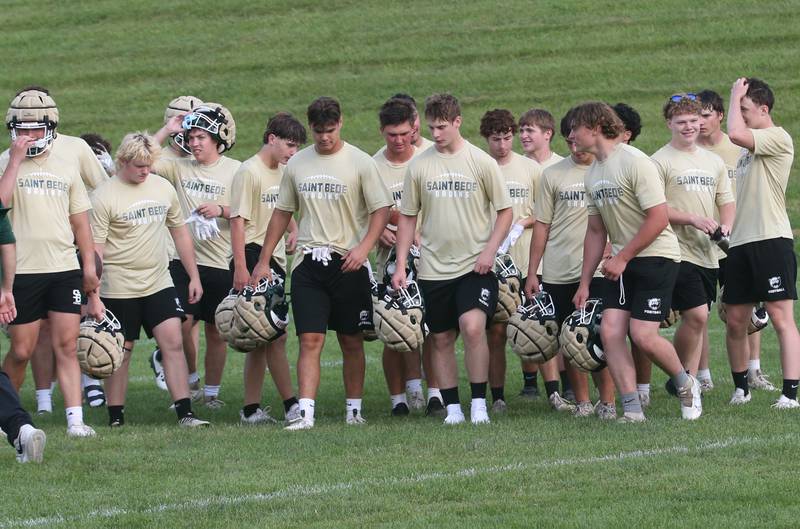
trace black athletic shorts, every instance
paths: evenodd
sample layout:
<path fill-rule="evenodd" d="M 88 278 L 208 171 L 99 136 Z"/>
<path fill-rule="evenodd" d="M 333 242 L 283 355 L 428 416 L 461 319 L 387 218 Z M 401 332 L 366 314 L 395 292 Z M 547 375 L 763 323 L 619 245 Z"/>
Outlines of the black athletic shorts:
<path fill-rule="evenodd" d="M 259 259 L 262 247 L 262 246 L 256 243 L 250 243 L 245 246 L 245 261 L 248 272 L 252 273 Z M 270 266 L 274 272 L 280 275 L 282 279 L 286 280 L 286 271 L 276 262 L 274 258 L 270 258 Z M 234 271 L 234 261 L 232 258 L 228 267 L 232 278 Z"/>
<path fill-rule="evenodd" d="M 306 256 L 291 273 L 291 303 L 297 336 L 304 333 L 324 333 L 329 330 L 348 335 L 359 333 L 372 326 L 372 308 L 371 285 L 367 269 L 363 266 L 356 271 L 345 273 L 341 271 L 342 256 L 336 253 L 331 253 L 331 260 L 325 265 Z"/>
<path fill-rule="evenodd" d="M 629 261 L 624 272 L 617 281 L 607 281 L 608 288 L 603 299 L 603 309 L 618 309 L 630 312 L 633 319 L 662 322 L 668 315 L 671 307 L 673 290 L 680 266 L 679 263 L 663 257 L 637 257 Z"/>
<path fill-rule="evenodd" d="M 705 305 L 710 309 L 711 305 L 716 299 L 717 269 L 706 268 L 687 261 L 681 261 L 673 292 L 671 308 L 677 311 L 687 310 Z"/>
<path fill-rule="evenodd" d="M 775 238 L 767 240 L 758 241 L 730 248 L 726 270 L 725 287 L 722 302 L 733 304 L 747 304 L 765 301 L 797 300 L 796 282 L 797 272 L 797 262 L 792 239 L 784 238 Z"/>
<path fill-rule="evenodd" d="M 74 314 L 80 314 L 82 301 L 82 274 L 79 268 L 69 271 L 46 273 L 20 274 L 15 275 L 12 291 L 17 309 L 17 317 L 11 324 L 23 324 L 33 322 L 47 317 L 49 311 Z"/>
<path fill-rule="evenodd" d="M 578 289 L 580 282 L 578 282 L 562 284 L 546 283 L 542 283 L 544 291 L 550 294 L 554 304 L 556 313 L 556 318 L 559 325 L 576 310 L 572 301 Z M 596 298 L 603 299 L 607 288 L 608 280 L 601 277 L 594 277 L 590 284 L 590 298 Z"/>
<path fill-rule="evenodd" d="M 727 257 L 726 257 L 719 260 L 719 266 L 717 278 L 719 287 L 724 287 L 725 283 L 725 273 L 727 265 Z"/>
<path fill-rule="evenodd" d="M 171 260 L 169 267 L 169 271 L 182 306 L 187 315 L 192 315 L 196 321 L 201 320 L 213 324 L 215 323 L 215 312 L 218 305 L 229 293 L 232 286 L 232 273 L 228 270 L 198 265 L 198 270 L 203 293 L 199 302 L 194 304 L 188 304 L 188 288 L 190 279 L 182 264 L 179 260 Z"/>
<path fill-rule="evenodd" d="M 418 280 L 425 304 L 426 322 L 431 332 L 437 333 L 459 329 L 459 317 L 470 310 L 477 308 L 486 313 L 486 325 L 490 325 L 496 309 L 499 285 L 497 277 L 493 272 L 481 275 L 474 272 L 470 272 L 457 278 L 444 280 Z"/>
<path fill-rule="evenodd" d="M 111 311 L 120 323 L 126 341 L 136 341 L 139 337 L 142 326 L 148 337 L 153 338 L 152 329 L 164 321 L 171 318 L 178 318 L 182 320 L 186 317 L 175 287 L 169 287 L 148 296 L 137 298 L 101 298 L 107 309 Z"/>

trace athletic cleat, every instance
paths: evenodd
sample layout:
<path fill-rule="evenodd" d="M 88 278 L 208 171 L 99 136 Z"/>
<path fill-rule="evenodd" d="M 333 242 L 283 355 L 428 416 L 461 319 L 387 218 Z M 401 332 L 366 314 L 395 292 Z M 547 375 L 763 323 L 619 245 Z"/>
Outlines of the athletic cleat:
<path fill-rule="evenodd" d="M 403 416 L 408 416 L 410 412 L 409 407 L 406 403 L 401 402 L 394 406 L 391 411 L 391 415 L 396 417 Z"/>
<path fill-rule="evenodd" d="M 207 408 L 214 410 L 220 409 L 225 406 L 225 402 L 220 400 L 215 396 L 207 397 L 209 396 L 204 396 L 203 401 L 203 405 Z"/>
<path fill-rule="evenodd" d="M 37 429 L 32 424 L 25 424 L 20 428 L 18 438 L 13 442 L 17 452 L 16 459 L 19 463 L 25 463 L 30 462 L 41 463 L 43 459 L 44 450 L 46 442 L 46 435 L 44 431 Z"/>
<path fill-rule="evenodd" d="M 525 388 L 524 386 L 518 395 L 524 399 L 531 400 L 537 400 L 540 396 L 540 392 L 538 386 L 526 386 Z"/>
<path fill-rule="evenodd" d="M 199 381 L 194 382 L 189 384 L 190 396 L 190 400 L 193 402 L 200 402 L 204 397 L 204 393 Z"/>
<path fill-rule="evenodd" d="M 465 422 L 465 417 L 462 411 L 461 413 L 452 414 L 448 414 L 445 418 L 443 424 L 448 425 L 453 425 L 460 424 Z"/>
<path fill-rule="evenodd" d="M 210 427 L 210 422 L 199 419 L 190 413 L 190 414 L 185 416 L 178 420 L 179 426 L 187 428 Z"/>
<path fill-rule="evenodd" d="M 106 403 L 106 399 L 103 387 L 99 384 L 92 384 L 84 387 L 83 390 L 85 400 L 90 407 L 103 407 Z"/>
<path fill-rule="evenodd" d="M 77 438 L 92 437 L 96 436 L 96 432 L 92 427 L 82 423 L 67 427 L 67 436 L 70 437 Z"/>
<path fill-rule="evenodd" d="M 301 419 L 300 408 L 299 403 L 294 403 L 285 414 L 285 424 L 291 424 Z"/>
<path fill-rule="evenodd" d="M 651 402 L 650 395 L 649 391 L 645 392 L 646 391 L 637 390 L 639 397 L 641 407 L 644 409 L 649 406 Z"/>
<path fill-rule="evenodd" d="M 255 412 L 249 416 L 245 416 L 243 410 L 240 410 L 239 414 L 240 418 L 240 424 L 245 425 L 277 424 L 277 420 L 268 414 L 269 408 L 265 409 L 257 408 Z"/>
<path fill-rule="evenodd" d="M 698 381 L 700 384 L 701 393 L 707 393 L 713 390 L 714 386 L 713 382 L 711 378 L 698 378 Z"/>
<path fill-rule="evenodd" d="M 425 408 L 426 404 L 424 396 L 422 391 L 414 391 L 407 394 L 408 403 L 408 407 L 412 410 L 420 410 Z"/>
<path fill-rule="evenodd" d="M 638 423 L 645 422 L 646 418 L 643 412 L 625 412 L 622 416 L 617 419 L 617 423 L 623 424 L 626 423 Z"/>
<path fill-rule="evenodd" d="M 687 387 L 678 388 L 678 396 L 681 402 L 681 411 L 683 419 L 690 420 L 697 420 L 702 414 L 702 403 L 700 385 L 696 378 L 692 375 L 688 375 L 690 385 Z"/>
<path fill-rule="evenodd" d="M 600 420 L 614 420 L 617 418 L 616 409 L 615 405 L 611 403 L 605 403 L 601 401 L 598 401 L 594 408 L 594 412 Z"/>
<path fill-rule="evenodd" d="M 439 398 L 435 397 L 431 397 L 428 401 L 425 412 L 425 416 L 445 417 L 447 414 L 442 402 Z"/>
<path fill-rule="evenodd" d="M 771 406 L 772 408 L 777 409 L 791 409 L 800 408 L 800 404 L 797 399 L 790 399 L 782 394 Z"/>
<path fill-rule="evenodd" d="M 299 416 L 296 420 L 287 425 L 283 430 L 289 431 L 293 431 L 306 430 L 310 429 L 314 427 L 315 421 L 313 418 L 307 418 L 303 416 Z"/>
<path fill-rule="evenodd" d="M 769 381 L 767 376 L 759 369 L 755 370 L 748 370 L 748 385 L 750 389 L 758 389 L 768 391 L 778 391 L 780 390 Z"/>
<path fill-rule="evenodd" d="M 745 394 L 743 389 L 739 388 L 736 388 L 729 403 L 729 404 L 734 405 L 741 405 L 745 404 L 751 400 L 753 394 L 749 393 Z"/>
<path fill-rule="evenodd" d="M 476 405 L 472 403 L 470 413 L 472 425 L 486 424 L 490 424 L 490 420 L 485 403 Z"/>
<path fill-rule="evenodd" d="M 502 399 L 498 399 L 493 402 L 491 410 L 493 414 L 504 414 L 507 410 L 507 406 L 506 402 Z"/>
<path fill-rule="evenodd" d="M 356 409 L 352 409 L 352 413 L 346 413 L 345 421 L 347 425 L 359 425 L 366 424 L 366 419 L 361 415 L 360 410 Z"/>
<path fill-rule="evenodd" d="M 574 417 L 588 417 L 594 414 L 594 408 L 591 402 L 587 401 L 588 402 L 578 402 L 575 408 L 572 412 Z"/>
<path fill-rule="evenodd" d="M 151 367 L 154 373 L 155 378 L 155 382 L 158 388 L 165 391 L 168 391 L 163 366 L 159 358 L 161 355 L 160 349 L 156 348 L 151 355 L 149 361 Z"/>
<path fill-rule="evenodd" d="M 576 406 L 572 403 L 560 396 L 558 392 L 555 392 L 549 396 L 549 402 L 553 410 L 561 412 L 574 412 Z"/>

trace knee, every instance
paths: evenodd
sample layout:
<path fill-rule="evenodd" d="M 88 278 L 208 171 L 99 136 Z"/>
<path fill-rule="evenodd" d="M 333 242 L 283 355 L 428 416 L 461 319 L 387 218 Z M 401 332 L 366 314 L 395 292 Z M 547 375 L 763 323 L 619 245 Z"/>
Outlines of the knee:
<path fill-rule="evenodd" d="M 703 331 L 708 321 L 708 310 L 704 307 L 700 307 L 688 311 L 684 311 L 681 315 L 681 326 L 685 326 L 694 331 L 699 333 Z"/>
<path fill-rule="evenodd" d="M 619 327 L 605 324 L 601 324 L 600 332 L 602 343 L 605 345 L 618 345 L 625 343 L 627 335 L 624 328 L 617 328 Z"/>
<path fill-rule="evenodd" d="M 459 323 L 461 333 L 464 340 L 471 342 L 481 340 L 485 340 L 486 338 L 485 318 L 468 317 L 470 318 L 463 318 Z"/>
<path fill-rule="evenodd" d="M 632 328 L 630 334 L 632 342 L 641 350 L 644 352 L 648 352 L 653 350 L 656 342 L 662 338 L 658 335 L 658 331 L 654 328 L 653 329 L 647 328 Z"/>

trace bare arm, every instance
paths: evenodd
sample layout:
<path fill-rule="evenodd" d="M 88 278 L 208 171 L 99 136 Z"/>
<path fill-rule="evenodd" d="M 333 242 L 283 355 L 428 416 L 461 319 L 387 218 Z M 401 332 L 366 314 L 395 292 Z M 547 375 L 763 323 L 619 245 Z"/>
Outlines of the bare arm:
<path fill-rule="evenodd" d="M 600 215 L 589 215 L 588 220 L 587 228 L 584 239 L 583 259 L 581 277 L 579 288 L 573 300 L 575 307 L 579 308 L 583 307 L 589 296 L 589 287 L 595 271 L 602 258 L 606 247 L 607 237 L 607 231 Z"/>
<path fill-rule="evenodd" d="M 200 300 L 202 294 L 202 290 L 194 252 L 194 248 L 192 238 L 186 226 L 182 225 L 174 228 L 169 228 L 177 252 L 181 262 L 190 279 L 188 287 L 188 303 L 195 303 Z"/>
<path fill-rule="evenodd" d="M 727 130 L 730 140 L 735 144 L 751 151 L 754 151 L 754 138 L 752 132 L 746 125 L 741 112 L 741 101 L 745 97 L 747 90 L 747 83 L 746 78 L 738 78 L 732 87 L 727 116 Z"/>
<path fill-rule="evenodd" d="M 401 213 L 398 218 L 396 252 L 396 270 L 392 278 L 392 287 L 396 290 L 406 287 L 406 276 L 405 272 L 407 263 L 407 257 L 416 234 L 417 216 L 409 216 Z"/>
<path fill-rule="evenodd" d="M 171 135 L 179 133 L 183 131 L 182 125 L 184 114 L 179 116 L 176 116 L 167 121 L 167 123 L 153 135 L 156 141 L 159 145 L 163 144 Z"/>
<path fill-rule="evenodd" d="M 239 292 L 246 285 L 250 275 L 246 265 L 245 250 L 245 230 L 244 225 L 245 219 L 239 216 L 230 219 L 230 227 L 232 251 L 234 265 L 233 288 Z"/>
<path fill-rule="evenodd" d="M 16 181 L 20 164 L 25 160 L 25 156 L 28 146 L 34 141 L 26 136 L 20 136 L 12 143 L 9 153 L 9 161 L 0 180 L 0 202 L 6 206 L 10 206 L 13 198 L 13 192 L 16 186 Z"/>
<path fill-rule="evenodd" d="M 675 225 L 690 225 L 703 232 L 711 235 L 716 229 L 718 224 L 713 218 L 705 217 L 704 216 L 686 212 L 672 208 L 667 206 L 669 223 Z"/>
<path fill-rule="evenodd" d="M 297 222 L 292 215 L 287 230 L 286 253 L 290 255 L 293 254 L 296 248 L 298 235 L 299 235 L 299 228 Z"/>
<path fill-rule="evenodd" d="M 513 213 L 510 207 L 498 211 L 494 226 L 488 242 L 486 246 L 479 256 L 473 269 L 477 273 L 482 275 L 487 273 L 493 269 L 498 248 L 502 242 L 509 230 L 513 219 Z"/>
<path fill-rule="evenodd" d="M 731 203 L 724 204 L 718 208 L 719 210 L 720 224 L 723 228 L 722 229 L 724 235 L 728 235 L 732 226 L 735 217 L 736 209 L 735 202 L 729 202 Z"/>
<path fill-rule="evenodd" d="M 69 217 L 73 233 L 82 258 L 83 284 L 84 291 L 87 295 L 97 290 L 99 283 L 94 256 L 95 251 L 91 228 L 89 223 L 88 212 L 83 212 L 74 214 Z"/>
<path fill-rule="evenodd" d="M 0 245 L 0 259 L 3 271 L 2 278 L 2 285 L 0 288 L 0 323 L 8 324 L 15 319 L 17 314 L 13 292 L 13 284 L 16 266 L 16 258 L 15 243 Z"/>
<path fill-rule="evenodd" d="M 389 205 L 378 209 L 370 214 L 367 233 L 358 245 L 345 253 L 341 268 L 343 272 L 351 272 L 357 270 L 362 267 L 367 259 L 370 250 L 374 247 L 387 224 L 389 216 Z"/>
<path fill-rule="evenodd" d="M 539 282 L 537 277 L 537 273 L 545 248 L 549 235 L 551 224 L 548 224 L 536 221 L 533 227 L 533 235 L 530 248 L 529 264 L 527 272 L 527 280 L 524 289 L 528 299 L 535 293 L 539 291 Z"/>
<path fill-rule="evenodd" d="M 269 264 L 275 248 L 285 232 L 292 219 L 292 212 L 275 209 L 272 214 L 268 225 L 258 262 L 255 267 L 248 282 L 252 285 L 257 284 L 260 279 L 267 277 L 271 279 L 270 266 Z"/>

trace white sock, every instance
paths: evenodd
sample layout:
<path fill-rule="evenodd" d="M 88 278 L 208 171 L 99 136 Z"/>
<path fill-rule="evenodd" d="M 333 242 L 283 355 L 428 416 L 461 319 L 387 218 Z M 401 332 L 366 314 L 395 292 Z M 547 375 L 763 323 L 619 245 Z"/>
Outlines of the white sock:
<path fill-rule="evenodd" d="M 347 416 L 360 415 L 361 406 L 362 402 L 362 399 L 355 399 L 348 398 L 346 401 L 346 406 Z M 354 415 L 353 410 L 357 410 Z"/>
<path fill-rule="evenodd" d="M 760 358 L 758 359 L 751 359 L 749 362 L 749 370 L 751 371 L 755 371 L 760 370 Z"/>
<path fill-rule="evenodd" d="M 83 412 L 81 406 L 72 407 L 66 408 L 66 412 L 67 426 L 70 427 L 70 426 L 83 424 Z"/>
<path fill-rule="evenodd" d="M 706 368 L 708 369 L 699 369 L 697 373 L 697 377 L 698 379 L 711 380 L 711 374 L 710 369 Z"/>
<path fill-rule="evenodd" d="M 196 372 L 192 372 L 194 373 L 190 373 L 188 378 L 188 382 L 190 385 L 193 384 L 198 383 L 200 379 L 199 374 Z"/>
<path fill-rule="evenodd" d="M 438 398 L 442 403 L 443 401 L 439 388 L 437 388 L 429 387 L 427 391 L 427 400 L 430 401 L 430 399 L 434 398 Z"/>
<path fill-rule="evenodd" d="M 460 404 L 456 403 L 457 404 L 450 404 L 446 406 L 448 416 L 455 415 L 463 415 L 463 411 Z"/>
<path fill-rule="evenodd" d="M 650 391 L 650 384 L 637 384 L 637 392 L 644 393 L 649 395 Z"/>
<path fill-rule="evenodd" d="M 471 409 L 481 408 L 486 409 L 486 399 L 484 398 L 473 398 L 471 401 Z"/>
<path fill-rule="evenodd" d="M 407 405 L 407 400 L 405 392 L 400 394 L 390 396 L 392 408 L 396 407 L 398 404 L 402 403 Z"/>
<path fill-rule="evenodd" d="M 406 381 L 406 392 L 411 393 L 422 393 L 422 383 L 421 379 L 411 379 Z"/>
<path fill-rule="evenodd" d="M 205 398 L 209 399 L 218 397 L 220 389 L 219 385 L 210 386 L 212 385 L 205 385 L 204 390 L 204 394 Z"/>
<path fill-rule="evenodd" d="M 37 411 L 41 411 L 52 412 L 52 397 L 51 392 L 48 388 L 43 390 L 36 390 L 37 407 Z"/>
<path fill-rule="evenodd" d="M 301 414 L 304 418 L 312 420 L 314 419 L 315 403 L 314 399 L 302 398 L 298 399 Z"/>

